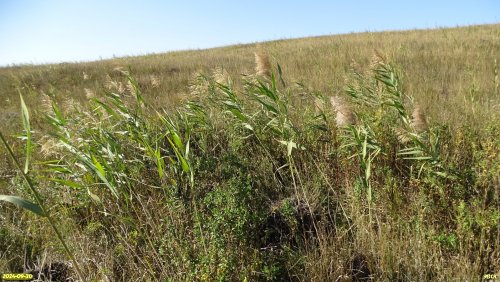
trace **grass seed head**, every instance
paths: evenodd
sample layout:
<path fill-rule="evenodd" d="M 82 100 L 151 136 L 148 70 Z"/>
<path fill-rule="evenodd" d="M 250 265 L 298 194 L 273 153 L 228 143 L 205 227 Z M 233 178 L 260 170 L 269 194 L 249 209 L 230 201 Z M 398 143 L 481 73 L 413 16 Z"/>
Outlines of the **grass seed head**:
<path fill-rule="evenodd" d="M 135 95 L 135 88 L 131 82 L 129 80 L 126 85 L 126 87 L 128 94 L 133 95 Z"/>
<path fill-rule="evenodd" d="M 412 126 L 416 132 L 422 132 L 427 131 L 428 127 L 425 115 L 421 109 L 420 105 L 416 105 L 412 114 Z"/>
<path fill-rule="evenodd" d="M 255 52 L 255 61 L 256 65 L 255 70 L 256 70 L 256 74 L 259 75 L 270 77 L 271 75 L 271 67 L 269 59 L 269 57 L 265 54 L 261 52 Z"/>
<path fill-rule="evenodd" d="M 331 104 L 333 108 L 336 113 L 336 122 L 337 126 L 341 127 L 354 124 L 356 123 L 356 119 L 354 113 L 349 106 L 341 97 L 337 96 L 332 96 L 330 99 Z"/>
<path fill-rule="evenodd" d="M 215 81 L 216 82 L 220 84 L 227 85 L 229 81 L 229 75 L 225 69 L 221 68 L 215 68 L 213 72 L 213 77 Z"/>
<path fill-rule="evenodd" d="M 94 91 L 90 90 L 92 89 L 84 88 L 85 93 L 86 97 L 86 98 L 90 100 L 90 99 L 95 98 L 95 94 Z"/>
<path fill-rule="evenodd" d="M 52 112 L 52 101 L 50 97 L 42 91 L 42 96 L 40 106 L 40 110 L 45 113 L 49 113 Z"/>
<path fill-rule="evenodd" d="M 41 138 L 40 143 L 40 151 L 44 157 L 55 156 L 59 151 L 59 146 L 57 141 L 47 136 L 45 136 Z"/>
<path fill-rule="evenodd" d="M 375 50 L 373 54 L 371 59 L 370 68 L 374 69 L 381 65 L 382 65 L 386 64 L 387 60 L 383 54 L 377 50 Z"/>
<path fill-rule="evenodd" d="M 157 76 L 153 75 L 150 76 L 151 86 L 154 88 L 158 88 L 160 86 L 160 82 Z"/>
<path fill-rule="evenodd" d="M 316 113 L 320 113 L 324 112 L 325 108 L 325 104 L 324 100 L 319 98 L 315 98 L 314 103 L 315 107 L 315 111 Z"/>

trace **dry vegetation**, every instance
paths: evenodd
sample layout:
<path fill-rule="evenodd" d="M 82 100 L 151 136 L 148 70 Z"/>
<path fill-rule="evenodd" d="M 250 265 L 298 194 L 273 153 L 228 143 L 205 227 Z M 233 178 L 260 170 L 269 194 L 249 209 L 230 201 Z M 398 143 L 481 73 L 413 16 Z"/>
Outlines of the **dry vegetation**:
<path fill-rule="evenodd" d="M 500 272 L 500 115 L 499 65 L 500 53 L 500 24 L 449 29 L 355 34 L 278 41 L 205 50 L 177 52 L 88 63 L 0 68 L 1 130 L 22 168 L 17 169 L 5 146 L 0 147 L 0 194 L 20 196 L 38 204 L 33 214 L 3 201 L 0 205 L 0 270 L 51 274 L 54 281 L 80 275 L 91 281 L 354 281 L 366 279 L 397 281 L 418 281 L 479 280 L 484 274 Z M 20 93 L 28 107 L 20 112 Z"/>

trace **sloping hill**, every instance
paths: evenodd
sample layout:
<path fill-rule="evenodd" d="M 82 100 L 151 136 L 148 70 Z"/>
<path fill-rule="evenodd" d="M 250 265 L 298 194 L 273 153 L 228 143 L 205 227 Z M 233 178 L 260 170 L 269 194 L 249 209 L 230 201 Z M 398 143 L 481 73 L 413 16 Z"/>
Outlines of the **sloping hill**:
<path fill-rule="evenodd" d="M 6 140 L 0 147 L 0 195 L 16 195 L 35 203 L 31 205 L 12 197 L 0 197 L 0 272 L 30 272 L 58 282 L 75 277 L 91 281 L 344 281 L 476 281 L 500 271 L 500 155 L 499 88 L 500 24 L 447 29 L 353 34 L 277 41 L 194 51 L 175 52 L 86 63 L 0 68 L 0 129 Z M 19 93 L 28 104 L 21 114 Z M 25 175 L 14 164 L 14 159 L 24 165 Z M 22 210 L 11 202 L 23 205 L 36 213 Z"/>
<path fill-rule="evenodd" d="M 279 62 L 288 82 L 302 82 L 308 87 L 328 95 L 343 93 L 345 86 L 343 81 L 353 67 L 366 69 L 375 51 L 379 52 L 403 72 L 406 91 L 415 97 L 425 110 L 436 121 L 481 123 L 499 111 L 498 74 L 500 55 L 500 24 L 442 29 L 350 34 L 275 41 L 260 43 L 258 48 L 271 56 L 273 64 Z M 34 91 L 33 98 L 42 92 L 46 93 L 54 89 L 61 94 L 81 101 L 86 88 L 98 93 L 105 83 L 107 73 L 113 78 L 118 78 L 120 74 L 113 69 L 131 67 L 133 76 L 147 89 L 147 97 L 159 105 L 169 105 L 181 98 L 188 90 L 189 82 L 196 73 L 209 73 L 217 68 L 223 68 L 233 75 L 253 73 L 254 52 L 258 49 L 254 43 L 203 50 L 184 51 L 136 57 L 120 58 L 88 63 L 0 68 L 0 94 L 10 100 L 2 103 L 3 115 L 8 114 L 11 107 L 18 108 L 17 89 L 22 87 L 24 91 Z M 150 87 L 153 79 L 156 86 Z"/>

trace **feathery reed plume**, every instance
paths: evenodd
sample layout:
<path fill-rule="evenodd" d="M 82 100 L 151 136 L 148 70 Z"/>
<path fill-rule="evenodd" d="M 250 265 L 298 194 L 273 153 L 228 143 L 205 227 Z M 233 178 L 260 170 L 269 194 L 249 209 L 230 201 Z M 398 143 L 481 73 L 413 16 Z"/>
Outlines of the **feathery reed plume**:
<path fill-rule="evenodd" d="M 215 81 L 216 82 L 220 84 L 224 84 L 224 85 L 228 84 L 229 80 L 229 75 L 225 69 L 221 68 L 215 68 L 213 72 L 213 77 Z"/>
<path fill-rule="evenodd" d="M 347 103 L 340 97 L 338 96 L 332 96 L 330 99 L 331 104 L 333 108 L 336 113 L 336 123 L 338 127 L 341 127 L 354 124 L 356 123 L 356 119 L 354 114 Z"/>
<path fill-rule="evenodd" d="M 115 81 L 107 74 L 106 76 L 105 83 L 104 85 L 107 90 L 113 90 L 117 91 L 117 94 L 123 94 L 125 91 L 125 87 L 124 87 L 122 82 L 119 82 Z"/>
<path fill-rule="evenodd" d="M 125 90 L 125 87 L 124 87 L 122 82 L 118 82 L 116 88 L 116 89 L 119 95 L 120 94 L 124 94 Z"/>
<path fill-rule="evenodd" d="M 411 140 L 409 136 L 408 137 L 408 132 L 407 132 L 402 128 L 395 128 L 394 131 L 396 135 L 398 140 L 402 143 L 404 144 L 409 142 Z"/>
<path fill-rule="evenodd" d="M 193 75 L 189 82 L 189 94 L 193 96 L 203 95 L 203 94 L 207 93 L 207 89 L 209 88 L 209 82 L 202 76 L 201 71 L 193 74 Z"/>
<path fill-rule="evenodd" d="M 373 68 L 371 69 L 378 67 L 379 65 L 383 65 L 387 61 L 385 57 L 382 53 L 377 50 L 374 50 L 374 54 L 373 54 L 371 59 L 370 68 Z"/>
<path fill-rule="evenodd" d="M 40 105 L 40 110 L 46 113 L 52 112 L 52 101 L 50 97 L 45 93 L 42 90 L 42 97 Z"/>
<path fill-rule="evenodd" d="M 89 75 L 85 72 L 83 72 L 83 80 L 88 80 L 89 79 Z"/>
<path fill-rule="evenodd" d="M 352 59 L 349 66 L 350 66 L 350 68 L 353 72 L 357 74 L 361 74 L 363 71 L 362 67 L 353 59 Z"/>
<path fill-rule="evenodd" d="M 419 133 L 426 131 L 428 128 L 426 119 L 425 115 L 421 109 L 420 105 L 416 105 L 412 114 L 412 122 L 411 124 L 415 131 Z"/>
<path fill-rule="evenodd" d="M 58 153 L 59 145 L 57 141 L 52 138 L 47 136 L 43 136 L 40 141 L 40 151 L 44 157 L 53 156 L 57 154 Z"/>
<path fill-rule="evenodd" d="M 271 77 L 271 67 L 270 63 L 269 58 L 266 54 L 259 52 L 255 52 L 255 59 L 256 67 L 255 65 L 256 74 L 264 76 Z"/>
<path fill-rule="evenodd" d="M 66 98 L 65 98 L 62 104 L 62 106 L 61 108 L 63 109 L 64 113 L 69 113 L 72 111 L 79 111 L 79 104 L 73 99 L 69 97 L 68 97 Z"/>
<path fill-rule="evenodd" d="M 114 87 L 115 83 L 112 79 L 109 74 L 106 74 L 106 76 L 104 85 L 106 88 L 106 89 L 110 90 Z"/>
<path fill-rule="evenodd" d="M 131 95 L 135 95 L 135 88 L 131 82 L 129 80 L 126 85 L 127 92 Z"/>
<path fill-rule="evenodd" d="M 324 100 L 316 97 L 314 101 L 315 111 L 316 113 L 320 113 L 324 112 L 325 108 L 325 104 Z"/>
<path fill-rule="evenodd" d="M 90 100 L 90 99 L 95 98 L 95 94 L 91 89 L 85 88 L 84 89 L 86 97 L 86 98 Z"/>
<path fill-rule="evenodd" d="M 158 76 L 152 75 L 150 77 L 151 84 L 153 88 L 158 88 L 160 85 L 159 79 L 156 77 Z"/>

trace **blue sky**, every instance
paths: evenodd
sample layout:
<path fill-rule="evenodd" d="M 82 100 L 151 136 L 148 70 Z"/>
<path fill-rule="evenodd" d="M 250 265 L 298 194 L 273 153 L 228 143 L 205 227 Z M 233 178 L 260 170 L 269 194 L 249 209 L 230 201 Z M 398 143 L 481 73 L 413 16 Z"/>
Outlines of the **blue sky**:
<path fill-rule="evenodd" d="M 444 27 L 500 22 L 500 0 L 452 1 L 425 0 L 413 1 L 312 1 L 279 1 L 265 0 L 247 1 L 225 0 L 196 1 L 192 0 L 163 1 L 93 0 L 0 0 L 0 65 L 27 63 L 38 63 L 97 60 L 117 56 L 157 53 L 174 50 L 206 48 L 241 43 L 249 43 L 277 39 L 355 32 Z"/>

